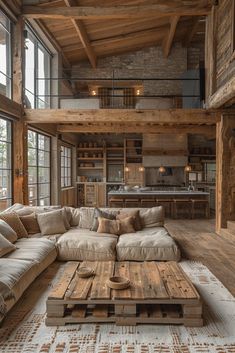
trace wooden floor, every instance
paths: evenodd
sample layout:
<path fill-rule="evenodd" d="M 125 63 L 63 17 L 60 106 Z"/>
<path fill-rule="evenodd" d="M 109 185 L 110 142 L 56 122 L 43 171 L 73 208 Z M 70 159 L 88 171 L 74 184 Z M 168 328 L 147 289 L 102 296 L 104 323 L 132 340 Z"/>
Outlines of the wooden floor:
<path fill-rule="evenodd" d="M 183 257 L 193 260 L 197 260 L 203 263 L 224 285 L 235 297 L 235 242 L 230 241 L 218 235 L 214 232 L 215 228 L 214 224 L 214 220 L 167 220 L 165 225 L 171 235 L 172 235 L 179 245 L 181 249 Z"/>

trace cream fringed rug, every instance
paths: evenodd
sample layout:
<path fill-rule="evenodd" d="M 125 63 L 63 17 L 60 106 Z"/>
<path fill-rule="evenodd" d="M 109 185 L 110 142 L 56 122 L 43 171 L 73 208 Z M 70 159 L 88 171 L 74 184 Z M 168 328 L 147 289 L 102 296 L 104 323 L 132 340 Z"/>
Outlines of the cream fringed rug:
<path fill-rule="evenodd" d="M 47 295 L 54 277 L 62 269 L 60 264 L 54 263 L 34 282 L 8 316 L 0 330 L 0 353 L 125 353 L 235 353 L 235 299 L 226 289 L 211 273 L 204 265 L 195 262 L 185 261 L 181 263 L 182 267 L 196 286 L 205 303 L 204 309 L 205 326 L 201 328 L 186 328 L 182 326 L 146 325 L 141 325 L 134 327 L 117 327 L 111 324 L 101 324 L 69 325 L 58 327 L 46 327 L 44 323 L 45 317 L 45 304 Z"/>

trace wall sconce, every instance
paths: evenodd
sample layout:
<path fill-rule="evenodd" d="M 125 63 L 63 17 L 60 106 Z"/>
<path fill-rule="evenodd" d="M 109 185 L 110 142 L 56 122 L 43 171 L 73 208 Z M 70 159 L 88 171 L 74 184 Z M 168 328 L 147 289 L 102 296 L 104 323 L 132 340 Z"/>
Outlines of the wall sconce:
<path fill-rule="evenodd" d="M 94 90 L 91 91 L 92 96 L 98 95 L 96 94 L 98 93 Z"/>
<path fill-rule="evenodd" d="M 164 166 L 160 166 L 158 170 L 158 171 L 160 174 L 164 174 L 166 171 L 165 167 Z"/>
<path fill-rule="evenodd" d="M 139 168 L 139 172 L 144 172 L 145 168 L 142 166 L 140 167 Z"/>
<path fill-rule="evenodd" d="M 130 168 L 129 167 L 125 167 L 124 169 L 127 174 L 130 170 Z"/>
<path fill-rule="evenodd" d="M 190 165 L 186 165 L 184 169 L 185 172 L 187 173 L 192 171 L 192 167 Z"/>
<path fill-rule="evenodd" d="M 136 95 L 140 95 L 140 89 L 137 89 L 136 91 Z"/>
<path fill-rule="evenodd" d="M 20 177 L 24 175 L 24 173 L 22 169 L 17 168 L 16 170 L 15 168 L 15 175 L 16 177 Z"/>

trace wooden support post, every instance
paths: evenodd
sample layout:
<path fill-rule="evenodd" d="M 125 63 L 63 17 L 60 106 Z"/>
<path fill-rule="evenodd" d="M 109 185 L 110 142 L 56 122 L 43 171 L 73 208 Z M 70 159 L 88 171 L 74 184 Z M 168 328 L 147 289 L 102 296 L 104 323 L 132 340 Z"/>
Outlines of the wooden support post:
<path fill-rule="evenodd" d="M 13 201 L 26 204 L 28 203 L 28 181 L 27 172 L 28 168 L 27 163 L 27 125 L 25 124 L 21 115 L 18 120 L 13 122 L 13 142 L 14 140 L 13 149 L 14 160 L 13 189 Z M 24 40 L 23 36 L 24 22 L 22 18 L 20 18 L 14 27 L 13 32 L 13 100 L 19 104 L 19 105 L 23 106 L 23 62 Z"/>
<path fill-rule="evenodd" d="M 217 168 L 216 177 L 216 232 L 220 233 L 221 228 L 227 228 L 227 221 L 232 219 L 235 215 L 233 215 L 234 206 L 233 203 L 232 191 L 235 186 L 234 173 L 235 164 L 235 160 L 233 156 L 234 153 L 235 143 L 233 143 L 235 138 L 233 130 L 235 129 L 235 122 L 234 115 L 223 115 L 221 118 L 221 122 L 217 123 L 216 154 L 216 170 Z"/>

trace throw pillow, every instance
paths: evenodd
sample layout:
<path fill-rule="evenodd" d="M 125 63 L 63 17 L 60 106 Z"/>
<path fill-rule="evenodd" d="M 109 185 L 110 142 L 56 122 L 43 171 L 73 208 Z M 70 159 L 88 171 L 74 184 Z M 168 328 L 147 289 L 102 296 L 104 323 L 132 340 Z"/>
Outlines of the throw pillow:
<path fill-rule="evenodd" d="M 27 238 L 28 236 L 28 234 L 17 213 L 13 212 L 8 212 L 10 213 L 1 213 L 0 215 L 0 219 L 4 220 L 16 233 L 18 238 Z"/>
<path fill-rule="evenodd" d="M 103 211 L 98 208 L 95 208 L 94 213 L 93 219 L 93 223 L 91 229 L 91 231 L 97 231 L 99 224 L 98 217 L 112 220 L 114 220 L 116 219 L 116 216 L 110 213 Z"/>
<path fill-rule="evenodd" d="M 37 216 L 38 223 L 41 231 L 42 235 L 47 235 L 62 234 L 66 232 L 66 229 L 64 224 L 63 211 L 62 209 L 53 211 L 49 212 L 43 213 L 38 213 Z"/>
<path fill-rule="evenodd" d="M 6 239 L 12 243 L 14 243 L 17 239 L 17 235 L 15 231 L 3 220 L 0 219 L 0 234 L 2 234 Z"/>
<path fill-rule="evenodd" d="M 94 212 L 94 208 L 92 207 L 82 207 L 81 206 L 80 211 L 79 228 L 90 229 L 91 229 L 93 222 Z"/>
<path fill-rule="evenodd" d="M 156 206 L 158 207 L 154 207 L 147 209 L 140 209 L 140 211 L 139 212 L 142 225 L 142 227 L 150 228 L 151 227 L 160 227 L 164 225 L 164 211 L 162 206 Z"/>
<path fill-rule="evenodd" d="M 121 220 L 122 220 L 128 217 L 133 217 L 134 219 L 134 227 L 136 231 L 138 231 L 142 229 L 141 221 L 139 213 L 139 210 L 127 211 L 128 210 L 122 211 L 122 209 L 118 215 L 117 215 L 116 219 Z"/>
<path fill-rule="evenodd" d="M 104 218 L 99 217 L 98 219 L 99 225 L 97 231 L 99 233 L 105 233 L 119 235 L 127 233 L 133 233 L 135 232 L 134 225 L 134 219 L 133 217 L 129 217 L 125 218 L 122 220 L 112 220 Z"/>
<path fill-rule="evenodd" d="M 20 216 L 20 219 L 28 233 L 30 235 L 38 233 L 40 233 L 40 228 L 38 223 L 37 218 L 35 213 L 32 213 L 32 214 L 24 216 Z"/>
<path fill-rule="evenodd" d="M 16 246 L 9 241 L 1 234 L 0 235 L 0 257 L 1 257 L 15 250 L 16 248 Z"/>

